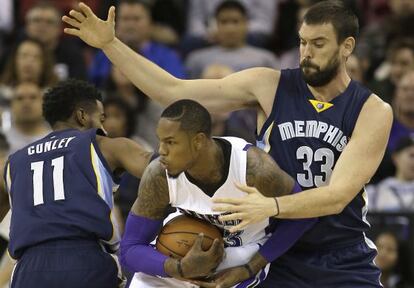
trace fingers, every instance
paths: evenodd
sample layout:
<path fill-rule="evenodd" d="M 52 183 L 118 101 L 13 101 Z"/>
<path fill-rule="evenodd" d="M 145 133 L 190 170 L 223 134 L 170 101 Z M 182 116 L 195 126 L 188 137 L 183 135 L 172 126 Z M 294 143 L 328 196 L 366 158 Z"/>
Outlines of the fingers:
<path fill-rule="evenodd" d="M 111 6 L 108 12 L 107 21 L 111 23 L 115 22 L 115 7 L 113 6 Z"/>
<path fill-rule="evenodd" d="M 70 17 L 71 16 L 79 22 L 81 23 L 85 20 L 85 16 L 81 13 L 75 10 L 71 10 L 69 13 Z"/>
<path fill-rule="evenodd" d="M 228 205 L 214 205 L 212 209 L 216 212 L 230 212 L 228 213 L 239 212 L 243 210 L 243 208 L 242 207 L 237 205 L 238 204 L 232 204 Z"/>
<path fill-rule="evenodd" d="M 62 19 L 64 22 L 76 28 L 80 28 L 80 23 L 74 19 L 67 16 L 63 16 Z"/>
<path fill-rule="evenodd" d="M 80 30 L 71 28 L 65 28 L 64 31 L 64 33 L 75 36 L 79 37 L 80 35 Z"/>
<path fill-rule="evenodd" d="M 238 220 L 244 220 L 247 215 L 246 213 L 231 213 L 233 214 L 228 214 L 219 216 L 219 220 L 225 222 L 223 221 Z"/>
<path fill-rule="evenodd" d="M 220 260 L 223 256 L 224 252 L 224 246 L 222 242 L 218 239 L 215 239 L 213 242 L 213 243 L 209 250 L 214 255 L 220 256 Z"/>
<path fill-rule="evenodd" d="M 239 205 L 243 203 L 243 198 L 213 198 L 213 203 L 228 204 Z"/>
<path fill-rule="evenodd" d="M 202 233 L 200 233 L 197 237 L 192 247 L 192 249 L 196 249 L 200 251 L 202 251 L 202 245 L 204 237 L 204 234 Z"/>
<path fill-rule="evenodd" d="M 229 233 L 234 233 L 238 231 L 244 230 L 245 227 L 251 223 L 248 221 L 243 221 L 237 225 L 232 227 L 229 229 L 227 229 L 231 232 Z"/>
<path fill-rule="evenodd" d="M 190 280 L 187 282 L 190 282 L 198 286 L 205 288 L 215 288 L 217 287 L 215 282 L 210 282 L 198 280 Z"/>
<path fill-rule="evenodd" d="M 80 2 L 79 5 L 79 7 L 84 14 L 88 17 L 92 17 L 95 16 L 93 12 L 92 11 L 89 6 L 88 6 L 82 2 Z"/>

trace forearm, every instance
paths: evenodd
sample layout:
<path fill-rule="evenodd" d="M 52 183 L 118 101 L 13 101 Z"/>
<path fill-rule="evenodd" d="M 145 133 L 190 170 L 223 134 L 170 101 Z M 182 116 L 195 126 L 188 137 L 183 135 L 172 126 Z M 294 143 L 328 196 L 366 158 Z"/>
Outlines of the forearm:
<path fill-rule="evenodd" d="M 142 56 L 141 56 L 126 45 L 116 38 L 114 40 L 104 46 L 102 50 L 115 66 L 120 69 L 125 76 L 136 86 L 151 98 L 165 106 L 166 106 L 178 99 L 179 96 L 174 93 L 175 88 L 181 80 L 177 79 L 167 72 Z"/>
<path fill-rule="evenodd" d="M 346 204 L 340 196 L 343 192 L 339 193 L 333 188 L 329 186 L 325 186 L 304 191 L 293 195 L 289 195 L 277 198 L 278 207 L 276 207 L 275 211 L 279 210 L 277 214 L 276 218 L 294 219 L 313 218 L 330 215 L 337 214 L 342 211 Z M 269 204 L 276 206 L 276 202 L 269 201 Z"/>

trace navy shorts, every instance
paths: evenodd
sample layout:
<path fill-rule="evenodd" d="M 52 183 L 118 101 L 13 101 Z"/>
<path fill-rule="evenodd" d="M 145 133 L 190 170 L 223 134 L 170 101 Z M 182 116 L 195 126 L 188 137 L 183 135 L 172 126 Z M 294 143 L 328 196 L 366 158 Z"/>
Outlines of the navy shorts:
<path fill-rule="evenodd" d="M 81 240 L 65 240 L 59 241 L 47 242 L 27 249 L 17 263 L 12 276 L 11 288 L 44 287 L 53 288 L 113 288 L 118 287 L 118 270 L 116 262 L 111 255 L 103 251 L 99 244 L 95 241 Z"/>
<path fill-rule="evenodd" d="M 364 240 L 363 242 L 346 247 L 334 249 L 319 250 L 317 252 L 304 249 L 293 248 L 284 255 L 272 263 L 269 274 L 266 279 L 259 287 L 266 288 L 372 288 L 382 287 L 380 283 L 380 270 L 374 265 L 373 261 L 376 255 L 376 249 L 370 247 Z"/>

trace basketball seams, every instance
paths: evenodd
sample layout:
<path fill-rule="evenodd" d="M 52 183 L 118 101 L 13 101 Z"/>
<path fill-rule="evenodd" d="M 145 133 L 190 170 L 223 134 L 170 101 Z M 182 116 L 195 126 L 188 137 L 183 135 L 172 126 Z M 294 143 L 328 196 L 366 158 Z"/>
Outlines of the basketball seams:
<path fill-rule="evenodd" d="M 174 251 L 169 248 L 160 241 L 157 241 L 157 243 L 158 243 L 164 248 L 172 253 L 181 257 L 183 257 L 186 255 L 181 255 L 181 254 Z M 172 254 L 171 256 L 173 256 Z"/>

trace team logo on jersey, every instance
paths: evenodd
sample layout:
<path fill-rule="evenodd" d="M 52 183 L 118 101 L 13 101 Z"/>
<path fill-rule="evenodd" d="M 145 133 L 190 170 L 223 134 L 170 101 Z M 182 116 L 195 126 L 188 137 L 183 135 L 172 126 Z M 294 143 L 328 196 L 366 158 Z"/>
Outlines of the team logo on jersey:
<path fill-rule="evenodd" d="M 333 104 L 326 102 L 319 101 L 317 100 L 309 99 L 310 102 L 315 109 L 318 113 L 322 112 L 328 109 L 333 106 Z"/>

